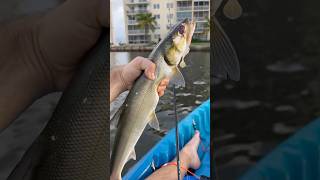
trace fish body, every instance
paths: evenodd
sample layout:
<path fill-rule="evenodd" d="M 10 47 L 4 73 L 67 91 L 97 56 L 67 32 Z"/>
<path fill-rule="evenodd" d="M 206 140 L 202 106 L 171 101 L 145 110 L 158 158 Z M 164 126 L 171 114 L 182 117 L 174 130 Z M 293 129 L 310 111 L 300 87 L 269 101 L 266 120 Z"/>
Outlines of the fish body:
<path fill-rule="evenodd" d="M 178 68 L 178 64 L 184 64 L 183 60 L 188 51 L 191 40 L 195 27 L 195 23 L 186 19 L 179 23 L 169 32 L 168 36 L 159 43 L 151 53 L 149 57 L 156 65 L 155 80 L 149 80 L 143 73 L 138 79 L 130 91 L 125 101 L 119 111 L 115 114 L 114 118 L 119 118 L 118 128 L 112 152 L 111 161 L 111 180 L 121 180 L 121 173 L 124 166 L 129 159 L 135 159 L 135 153 L 134 148 L 145 128 L 147 124 L 156 129 L 159 129 L 159 123 L 155 113 L 155 109 L 158 103 L 159 99 L 157 88 L 162 80 L 168 76 L 174 84 L 184 86 L 184 80 L 182 75 Z"/>

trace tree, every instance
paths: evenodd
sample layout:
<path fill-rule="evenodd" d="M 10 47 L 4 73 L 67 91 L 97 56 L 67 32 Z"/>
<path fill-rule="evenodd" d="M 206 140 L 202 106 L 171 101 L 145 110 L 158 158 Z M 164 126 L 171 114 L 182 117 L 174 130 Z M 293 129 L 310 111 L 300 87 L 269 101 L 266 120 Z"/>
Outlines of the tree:
<path fill-rule="evenodd" d="M 144 13 L 142 14 L 137 14 L 136 17 L 138 24 L 139 28 L 140 28 L 144 29 L 145 37 L 147 37 L 149 33 L 150 28 L 153 33 L 155 29 L 155 28 L 157 25 L 156 18 L 151 15 L 153 14 L 149 13 Z M 148 39 L 149 41 L 152 39 Z"/>

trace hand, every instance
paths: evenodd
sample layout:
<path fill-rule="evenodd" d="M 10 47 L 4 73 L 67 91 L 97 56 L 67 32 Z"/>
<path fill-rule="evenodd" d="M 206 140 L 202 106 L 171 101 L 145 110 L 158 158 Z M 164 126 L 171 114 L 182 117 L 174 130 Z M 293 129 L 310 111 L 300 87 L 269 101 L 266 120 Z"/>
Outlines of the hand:
<path fill-rule="evenodd" d="M 46 65 L 44 71 L 50 71 L 51 75 L 47 79 L 52 81 L 54 90 L 63 90 L 67 86 L 84 55 L 88 52 L 98 39 L 102 28 L 109 26 L 109 15 L 108 10 L 109 2 L 106 0 L 68 0 L 61 5 L 38 20 L 33 27 L 33 33 L 38 40 L 31 46 L 35 47 L 35 52 L 38 52 L 42 54 L 34 54 L 38 61 L 42 61 Z"/>
<path fill-rule="evenodd" d="M 105 0 L 67 0 L 61 5 L 45 14 L 39 15 L 40 14 L 32 15 L 10 22 L 0 27 L 0 82 L 1 86 L 0 91 L 0 130 L 8 126 L 11 121 L 12 121 L 32 103 L 40 97 L 54 91 L 61 91 L 65 89 L 72 77 L 84 55 L 92 48 L 98 39 L 102 28 L 109 26 L 109 1 Z"/>
<path fill-rule="evenodd" d="M 156 79 L 154 74 L 156 69 L 156 65 L 153 62 L 146 58 L 140 57 L 136 57 L 136 58 L 132 60 L 129 64 L 121 66 L 116 67 L 111 70 L 110 81 L 110 100 L 111 102 L 121 93 L 126 90 L 130 90 L 133 85 L 136 79 L 140 76 L 142 71 L 143 71 L 147 78 L 151 79 L 152 80 Z M 169 83 L 169 78 L 164 78 L 160 83 L 157 89 L 158 94 L 159 96 L 163 96 L 164 95 L 164 91 Z"/>
<path fill-rule="evenodd" d="M 134 59 L 128 64 L 124 66 L 122 72 L 121 70 L 121 75 L 123 83 L 126 89 L 131 89 L 135 81 L 140 75 L 143 70 L 147 78 L 151 79 L 149 80 L 153 80 L 155 79 L 155 75 L 154 75 L 156 68 L 156 66 L 153 62 L 146 58 L 140 57 L 139 56 Z M 164 91 L 169 83 L 169 78 L 164 78 L 160 83 L 157 90 L 160 97 L 164 95 Z"/>

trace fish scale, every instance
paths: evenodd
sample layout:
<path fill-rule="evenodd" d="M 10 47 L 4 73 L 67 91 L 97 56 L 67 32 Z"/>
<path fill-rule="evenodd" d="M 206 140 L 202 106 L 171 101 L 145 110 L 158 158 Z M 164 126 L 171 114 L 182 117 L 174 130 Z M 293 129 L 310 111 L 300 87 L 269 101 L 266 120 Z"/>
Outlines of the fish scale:
<path fill-rule="evenodd" d="M 109 156 L 107 152 L 109 145 L 109 141 L 106 141 L 107 134 L 109 134 L 108 107 L 107 102 L 109 91 L 107 87 L 108 80 L 106 74 L 109 74 L 109 61 L 107 61 L 107 38 L 109 34 L 108 29 L 104 29 L 98 42 L 85 59 L 81 67 L 75 76 L 70 85 L 63 94 L 56 109 L 50 121 L 39 137 L 28 150 L 19 164 L 11 174 L 8 180 L 34 180 L 32 179 L 45 180 L 105 180 L 109 175 Z"/>

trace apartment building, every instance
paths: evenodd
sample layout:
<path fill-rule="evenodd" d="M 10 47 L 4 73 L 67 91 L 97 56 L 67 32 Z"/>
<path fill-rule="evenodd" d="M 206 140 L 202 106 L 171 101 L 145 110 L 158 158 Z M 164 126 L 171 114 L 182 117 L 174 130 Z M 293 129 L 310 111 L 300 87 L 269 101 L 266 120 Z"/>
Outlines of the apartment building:
<path fill-rule="evenodd" d="M 156 42 L 165 37 L 167 33 L 174 24 L 185 18 L 193 19 L 196 21 L 197 25 L 194 36 L 195 39 L 205 40 L 209 40 L 210 34 L 206 27 L 207 20 L 210 16 L 210 0 L 123 0 L 125 16 L 125 29 L 127 41 L 130 44 L 143 44 L 147 43 L 151 41 Z M 144 29 L 139 28 L 137 20 L 136 15 L 142 13 L 151 13 L 156 19 L 157 25 L 154 32 L 150 30 L 147 36 Z"/>

